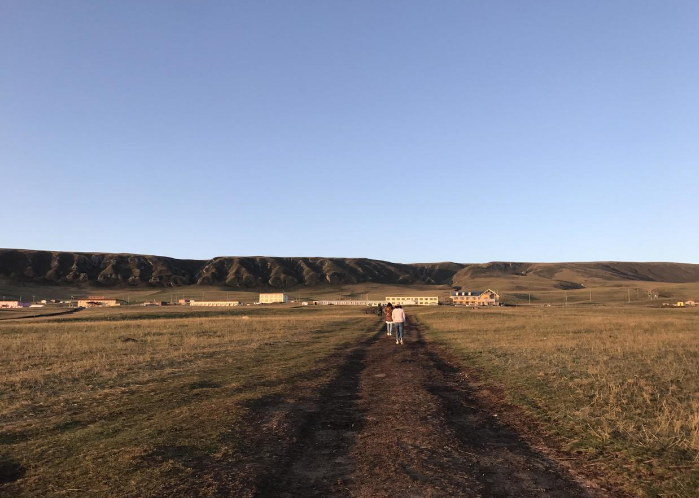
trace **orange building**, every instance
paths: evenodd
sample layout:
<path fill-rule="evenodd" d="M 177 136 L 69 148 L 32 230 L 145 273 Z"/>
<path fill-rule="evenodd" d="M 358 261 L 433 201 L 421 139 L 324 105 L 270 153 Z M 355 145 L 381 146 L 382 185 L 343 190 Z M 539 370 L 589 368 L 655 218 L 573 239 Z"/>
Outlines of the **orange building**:
<path fill-rule="evenodd" d="M 494 291 L 490 289 L 483 291 L 452 291 L 450 297 L 454 305 L 467 306 L 499 306 L 499 295 Z"/>

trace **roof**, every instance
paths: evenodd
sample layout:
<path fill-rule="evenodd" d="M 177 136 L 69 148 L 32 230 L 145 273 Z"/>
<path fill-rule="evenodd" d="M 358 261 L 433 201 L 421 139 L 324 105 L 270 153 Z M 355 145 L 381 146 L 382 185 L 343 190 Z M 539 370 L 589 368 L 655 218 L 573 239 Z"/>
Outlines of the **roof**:
<path fill-rule="evenodd" d="M 473 296 L 477 297 L 485 293 L 490 293 L 498 295 L 499 294 L 491 289 L 487 289 L 484 291 L 452 291 L 451 294 L 453 296 Z"/>
<path fill-rule="evenodd" d="M 237 303 L 240 301 L 238 300 L 188 300 L 188 301 L 197 303 L 208 302 L 220 302 L 233 303 Z"/>

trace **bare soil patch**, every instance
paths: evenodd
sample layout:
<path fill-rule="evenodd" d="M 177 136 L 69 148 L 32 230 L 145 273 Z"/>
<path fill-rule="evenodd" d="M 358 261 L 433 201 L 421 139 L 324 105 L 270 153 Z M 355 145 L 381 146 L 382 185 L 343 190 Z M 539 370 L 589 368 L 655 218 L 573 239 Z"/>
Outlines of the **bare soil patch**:
<path fill-rule="evenodd" d="M 404 345 L 398 345 L 382 331 L 347 354 L 337 376 L 319 392 L 314 401 L 306 399 L 299 412 L 298 402 L 281 406 L 278 400 L 266 400 L 266 405 L 255 407 L 262 413 L 271 413 L 277 408 L 287 414 L 286 430 L 276 431 L 278 438 L 257 439 L 258 448 L 268 457 L 255 468 L 249 467 L 248 492 L 250 496 L 342 496 L 365 497 L 401 496 L 538 497 L 580 497 L 623 496 L 606 485 L 601 485 L 574 473 L 571 466 L 561 463 L 553 450 L 549 451 L 531 441 L 543 442 L 532 433 L 523 437 L 526 424 L 512 425 L 502 421 L 500 414 L 508 410 L 498 396 L 490 396 L 486 386 L 470 386 L 467 376 L 439 350 L 425 342 L 418 326 L 410 323 Z M 261 419 L 260 425 L 270 424 L 269 417 Z"/>

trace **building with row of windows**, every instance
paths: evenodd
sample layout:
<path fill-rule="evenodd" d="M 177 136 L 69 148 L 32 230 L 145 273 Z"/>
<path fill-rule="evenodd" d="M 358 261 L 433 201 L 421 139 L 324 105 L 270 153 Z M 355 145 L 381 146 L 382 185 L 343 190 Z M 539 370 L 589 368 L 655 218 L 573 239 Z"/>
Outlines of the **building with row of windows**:
<path fill-rule="evenodd" d="M 384 300 L 353 300 L 349 299 L 337 300 L 323 300 L 313 301 L 308 304 L 327 305 L 363 306 L 382 306 L 390 303 L 394 305 L 398 304 L 403 305 L 436 305 L 440 303 L 437 296 L 413 296 L 411 297 L 388 297 Z"/>
<path fill-rule="evenodd" d="M 390 303 L 393 305 L 399 304 L 402 305 L 438 305 L 439 301 L 438 297 L 434 296 L 396 296 L 390 297 L 386 297 L 385 302 Z"/>
<path fill-rule="evenodd" d="M 288 295 L 284 293 L 260 293 L 259 298 L 259 303 L 263 304 L 286 303 L 288 302 Z"/>
<path fill-rule="evenodd" d="M 232 307 L 241 305 L 239 301 L 224 300 L 214 301 L 205 301 L 189 300 L 189 306 L 212 307 Z"/>
<path fill-rule="evenodd" d="M 312 304 L 325 305 L 336 305 L 357 306 L 370 306 L 371 301 L 363 300 L 356 300 L 346 299 L 344 300 L 323 300 L 313 301 Z"/>
<path fill-rule="evenodd" d="M 452 291 L 450 298 L 453 304 L 459 306 L 499 306 L 500 303 L 498 294 L 494 291 L 490 289 L 483 291 Z"/>

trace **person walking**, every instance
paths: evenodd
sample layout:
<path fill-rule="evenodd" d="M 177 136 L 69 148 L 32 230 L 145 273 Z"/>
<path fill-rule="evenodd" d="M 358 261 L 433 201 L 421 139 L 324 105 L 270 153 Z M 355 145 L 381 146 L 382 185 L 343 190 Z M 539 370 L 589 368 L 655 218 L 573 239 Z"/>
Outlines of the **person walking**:
<path fill-rule="evenodd" d="M 391 303 L 387 303 L 383 310 L 384 316 L 386 322 L 387 328 L 387 336 L 392 336 L 393 322 L 392 316 L 393 308 Z"/>
<path fill-rule="evenodd" d="M 404 328 L 406 317 L 401 305 L 398 303 L 392 312 L 392 319 L 394 327 L 396 331 L 396 344 L 403 344 Z"/>

